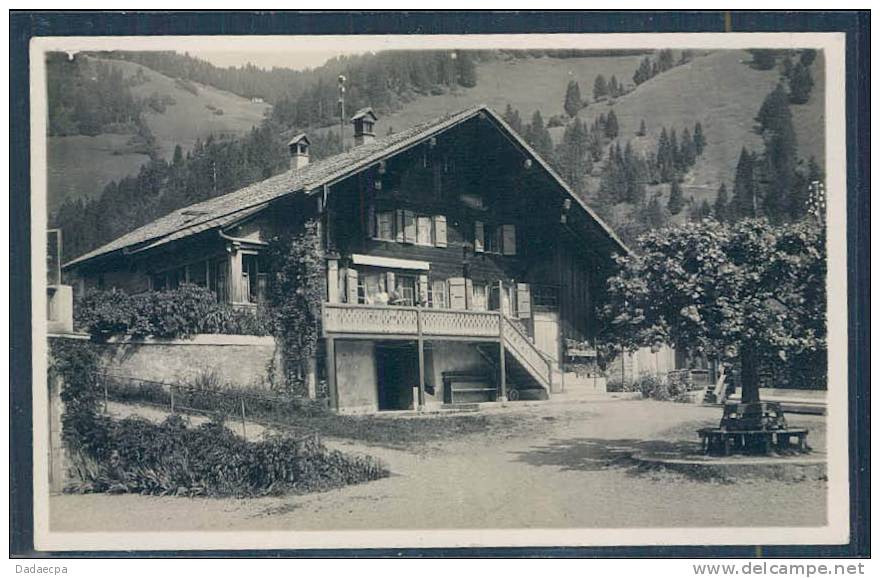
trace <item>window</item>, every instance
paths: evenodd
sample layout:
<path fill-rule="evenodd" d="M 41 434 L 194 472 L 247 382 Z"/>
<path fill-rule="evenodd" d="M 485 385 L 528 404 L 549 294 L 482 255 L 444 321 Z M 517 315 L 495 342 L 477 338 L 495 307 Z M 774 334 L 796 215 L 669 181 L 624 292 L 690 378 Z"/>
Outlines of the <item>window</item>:
<path fill-rule="evenodd" d="M 473 301 L 471 308 L 475 310 L 485 311 L 488 305 L 487 294 L 488 296 L 487 284 L 475 283 L 473 286 Z"/>
<path fill-rule="evenodd" d="M 558 309 L 559 303 L 559 288 L 555 286 L 545 285 L 533 285 L 531 289 L 531 297 L 535 307 L 543 309 Z"/>
<path fill-rule="evenodd" d="M 487 224 L 479 221 L 475 221 L 474 226 L 474 247 L 476 252 L 482 252 L 509 255 L 516 255 L 516 241 L 515 226 L 508 224 L 501 225 Z"/>
<path fill-rule="evenodd" d="M 394 228 L 395 215 L 394 211 L 384 211 L 376 213 L 376 235 L 379 239 L 392 241 L 395 240 L 395 226 Z"/>
<path fill-rule="evenodd" d="M 399 209 L 375 212 L 375 220 L 373 224 L 374 239 L 427 246 L 447 247 L 446 226 L 446 220 L 444 215 L 429 215 L 416 213 L 412 211 Z"/>
<path fill-rule="evenodd" d="M 209 289 L 215 293 L 218 302 L 223 303 L 228 302 L 228 273 L 228 261 L 225 257 L 208 263 L 209 275 Z"/>
<path fill-rule="evenodd" d="M 446 280 L 434 280 L 429 287 L 429 306 L 435 308 L 448 309 L 447 290 Z"/>
<path fill-rule="evenodd" d="M 434 245 L 433 221 L 432 217 L 421 215 L 419 215 L 416 220 L 417 232 L 417 244 L 424 245 Z"/>
<path fill-rule="evenodd" d="M 393 305 L 412 306 L 416 303 L 416 277 L 408 275 L 400 274 L 396 276 L 396 295 L 391 295 L 390 303 Z"/>
<path fill-rule="evenodd" d="M 259 303 L 264 301 L 266 297 L 267 281 L 267 276 L 265 271 L 265 267 L 260 256 L 253 254 L 242 254 L 242 275 L 244 294 L 248 303 Z"/>

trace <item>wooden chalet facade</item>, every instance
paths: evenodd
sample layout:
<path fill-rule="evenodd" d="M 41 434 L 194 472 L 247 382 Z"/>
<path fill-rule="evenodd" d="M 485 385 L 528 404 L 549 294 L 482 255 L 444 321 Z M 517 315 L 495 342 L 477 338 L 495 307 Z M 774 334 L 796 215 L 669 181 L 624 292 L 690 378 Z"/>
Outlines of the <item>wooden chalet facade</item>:
<path fill-rule="evenodd" d="M 377 140 L 371 133 L 376 117 L 369 109 L 354 116 L 357 146 L 343 154 L 308 164 L 308 137 L 300 134 L 291 141 L 291 171 L 249 187 L 175 212 L 66 265 L 82 286 L 116 287 L 129 291 L 169 288 L 186 281 L 211 287 L 221 301 L 252 307 L 265 296 L 266 274 L 261 255 L 269 238 L 281 230 L 298 230 L 308 218 L 319 220 L 325 279 L 319 363 L 311 369 L 311 381 L 326 379 L 333 407 L 341 411 L 374 411 L 524 396 L 546 397 L 558 389 L 564 340 L 587 341 L 598 333 L 596 310 L 601 304 L 605 282 L 613 267 L 613 255 L 627 250 L 610 229 L 600 221 L 533 150 L 492 110 L 480 105 Z"/>

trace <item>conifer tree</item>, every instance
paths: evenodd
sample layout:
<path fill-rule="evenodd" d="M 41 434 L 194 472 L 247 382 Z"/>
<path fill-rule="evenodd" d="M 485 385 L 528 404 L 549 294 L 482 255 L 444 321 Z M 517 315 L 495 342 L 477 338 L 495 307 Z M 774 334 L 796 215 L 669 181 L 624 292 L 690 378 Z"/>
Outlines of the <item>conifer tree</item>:
<path fill-rule="evenodd" d="M 814 84 L 814 82 L 809 69 L 799 61 L 794 67 L 789 78 L 790 102 L 794 104 L 805 104 L 808 100 Z"/>
<path fill-rule="evenodd" d="M 676 215 L 680 213 L 684 206 L 684 200 L 682 191 L 677 179 L 673 179 L 670 190 L 670 195 L 667 204 L 667 208 L 672 215 Z"/>
<path fill-rule="evenodd" d="M 521 117 L 520 116 L 518 110 L 512 108 L 512 106 L 508 103 L 502 116 L 502 117 L 515 131 L 521 135 L 525 134 L 524 133 Z"/>
<path fill-rule="evenodd" d="M 552 138 L 544 123 L 540 110 L 536 110 L 533 114 L 530 124 L 525 129 L 525 137 L 527 141 L 543 158 L 550 158 L 553 152 L 553 145 Z M 578 118 L 575 122 L 580 123 Z"/>
<path fill-rule="evenodd" d="M 726 222 L 729 218 L 729 202 L 726 184 L 722 183 L 719 187 L 714 205 L 713 212 L 716 219 L 721 222 Z"/>
<path fill-rule="evenodd" d="M 605 78 L 601 73 L 594 78 L 593 97 L 595 101 L 596 101 L 608 95 L 608 86 Z"/>
<path fill-rule="evenodd" d="M 611 79 L 609 83 L 608 90 L 611 97 L 615 97 L 619 96 L 620 88 L 617 81 L 616 76 L 612 75 Z"/>
<path fill-rule="evenodd" d="M 580 109 L 582 108 L 582 102 L 580 90 L 578 83 L 574 80 L 570 80 L 567 86 L 564 104 L 564 111 L 571 117 L 575 117 Z"/>
<path fill-rule="evenodd" d="M 604 131 L 606 137 L 610 139 L 616 139 L 619 133 L 619 129 L 618 120 L 615 113 L 613 109 L 607 114 Z"/>
<path fill-rule="evenodd" d="M 757 167 L 763 171 L 762 179 L 765 183 L 762 206 L 767 217 L 772 221 L 777 222 L 785 218 L 785 207 L 790 206 L 787 196 L 791 194 L 795 179 L 796 155 L 796 139 L 787 96 L 783 87 L 780 83 L 765 99 L 759 112 L 758 119 L 762 136 L 764 140 L 764 155 L 762 161 Z"/>
<path fill-rule="evenodd" d="M 743 146 L 737 165 L 735 174 L 732 199 L 729 208 L 728 214 L 730 219 L 749 218 L 756 217 L 758 205 L 755 177 L 754 159 L 751 153 Z"/>
<path fill-rule="evenodd" d="M 697 121 L 694 127 L 694 135 L 693 133 L 694 144 L 697 156 L 701 156 L 705 147 L 706 143 L 701 123 Z"/>
<path fill-rule="evenodd" d="M 646 125 L 644 119 L 642 119 L 638 130 L 636 134 L 638 136 L 646 136 L 647 133 L 646 129 Z"/>

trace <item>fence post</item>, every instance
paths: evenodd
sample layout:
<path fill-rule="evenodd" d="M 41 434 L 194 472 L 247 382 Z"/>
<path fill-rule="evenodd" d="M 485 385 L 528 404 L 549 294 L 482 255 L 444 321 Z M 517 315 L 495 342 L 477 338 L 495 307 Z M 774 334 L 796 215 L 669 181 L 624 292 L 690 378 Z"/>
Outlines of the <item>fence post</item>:
<path fill-rule="evenodd" d="M 242 430 L 242 437 L 246 439 L 246 422 L 245 405 L 245 401 L 243 396 L 240 399 L 241 408 Z"/>
<path fill-rule="evenodd" d="M 174 393 L 174 384 L 172 383 L 173 384 L 169 384 L 170 396 L 170 408 L 171 414 L 175 414 Z"/>

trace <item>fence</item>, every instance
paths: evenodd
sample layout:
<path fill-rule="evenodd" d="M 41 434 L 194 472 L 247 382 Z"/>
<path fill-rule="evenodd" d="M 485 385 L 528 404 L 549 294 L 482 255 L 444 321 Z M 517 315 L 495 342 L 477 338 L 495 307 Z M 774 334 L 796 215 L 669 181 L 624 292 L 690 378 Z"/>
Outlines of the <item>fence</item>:
<path fill-rule="evenodd" d="M 284 430 L 295 435 L 297 440 L 309 444 L 309 440 L 319 441 L 316 432 L 295 422 L 304 418 L 324 415 L 327 411 L 326 400 L 315 400 L 287 395 L 227 388 L 207 381 L 193 384 L 180 384 L 154 381 L 105 372 L 98 374 L 102 389 L 105 413 L 110 401 L 144 404 L 177 413 L 196 414 L 232 420 L 240 423 L 243 437 L 247 437 L 247 421 Z"/>

